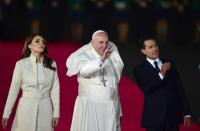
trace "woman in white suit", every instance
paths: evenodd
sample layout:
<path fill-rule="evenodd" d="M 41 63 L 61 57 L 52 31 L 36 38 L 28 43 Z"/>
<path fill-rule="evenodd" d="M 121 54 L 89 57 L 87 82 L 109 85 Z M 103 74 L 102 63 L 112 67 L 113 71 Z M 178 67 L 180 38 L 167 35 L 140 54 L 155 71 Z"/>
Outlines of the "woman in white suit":
<path fill-rule="evenodd" d="M 22 95 L 19 101 L 15 117 L 12 126 L 12 131 L 53 131 L 53 128 L 58 125 L 59 117 L 59 106 L 60 102 L 59 87 L 59 81 L 57 71 L 56 63 L 51 59 L 47 55 L 47 46 L 45 41 L 42 35 L 37 34 L 28 36 L 25 42 L 22 59 L 16 62 L 16 63 L 10 88 L 8 96 L 3 115 L 2 123 L 4 128 L 6 128 L 8 121 L 10 115 L 14 104 L 18 95 L 20 88 L 22 89 Z"/>

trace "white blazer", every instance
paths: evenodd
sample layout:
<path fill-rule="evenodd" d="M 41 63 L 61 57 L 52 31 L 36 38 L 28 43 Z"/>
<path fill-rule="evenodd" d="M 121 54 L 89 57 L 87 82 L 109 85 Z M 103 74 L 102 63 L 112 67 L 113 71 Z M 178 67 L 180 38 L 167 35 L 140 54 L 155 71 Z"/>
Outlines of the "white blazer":
<path fill-rule="evenodd" d="M 60 116 L 60 88 L 59 81 L 57 71 L 57 67 L 55 71 L 54 71 L 48 68 L 44 68 L 45 82 L 44 87 L 40 89 L 39 90 L 37 79 L 37 69 L 36 58 L 31 53 L 30 57 L 26 58 L 20 60 L 16 63 L 10 88 L 8 96 L 3 115 L 3 118 L 9 118 L 13 107 L 19 92 L 20 88 L 22 89 L 22 96 L 19 101 L 16 114 L 15 117 L 12 127 L 12 131 L 35 131 L 39 129 L 43 131 L 52 131 L 52 117 L 56 117 L 59 118 Z M 41 122 L 42 120 L 42 124 L 37 122 L 37 121 L 39 117 Z M 52 66 L 56 67 L 56 63 L 54 61 Z"/>

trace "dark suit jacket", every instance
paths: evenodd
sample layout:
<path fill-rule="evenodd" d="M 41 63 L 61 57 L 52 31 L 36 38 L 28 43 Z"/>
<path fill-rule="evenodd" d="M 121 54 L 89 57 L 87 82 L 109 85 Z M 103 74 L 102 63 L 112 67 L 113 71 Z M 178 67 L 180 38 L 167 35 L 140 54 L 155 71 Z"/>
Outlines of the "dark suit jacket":
<path fill-rule="evenodd" d="M 142 120 L 141 124 L 143 128 L 144 127 L 160 126 L 164 123 L 175 124 L 180 124 L 182 121 L 184 115 L 191 115 L 189 106 L 183 87 L 182 83 L 177 71 L 176 67 L 174 63 L 170 61 L 161 59 L 162 63 L 166 62 L 170 62 L 171 64 L 171 68 L 167 72 L 163 80 L 161 80 L 158 74 L 152 65 L 146 60 L 145 60 L 139 65 L 135 68 L 134 69 L 134 73 L 136 81 L 139 87 L 140 87 L 144 94 L 144 103 Z"/>

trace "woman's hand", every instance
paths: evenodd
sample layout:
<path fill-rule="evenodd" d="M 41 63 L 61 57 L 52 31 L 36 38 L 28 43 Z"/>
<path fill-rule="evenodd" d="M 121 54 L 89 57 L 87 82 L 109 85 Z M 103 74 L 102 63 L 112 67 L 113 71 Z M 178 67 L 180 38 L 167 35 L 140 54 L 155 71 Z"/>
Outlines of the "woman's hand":
<path fill-rule="evenodd" d="M 8 120 L 10 118 L 2 118 L 2 125 L 5 130 L 7 128 Z"/>
<path fill-rule="evenodd" d="M 55 127 L 58 125 L 59 119 L 60 118 L 53 118 L 52 124 L 54 128 Z"/>

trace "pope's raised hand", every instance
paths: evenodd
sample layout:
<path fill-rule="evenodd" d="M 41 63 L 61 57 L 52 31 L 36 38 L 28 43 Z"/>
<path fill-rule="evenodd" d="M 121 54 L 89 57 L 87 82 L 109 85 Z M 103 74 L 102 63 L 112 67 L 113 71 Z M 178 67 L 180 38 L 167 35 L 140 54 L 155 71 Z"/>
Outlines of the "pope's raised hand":
<path fill-rule="evenodd" d="M 104 51 L 102 56 L 101 57 L 101 61 L 103 61 L 109 57 L 112 52 L 112 46 L 108 46 Z"/>

